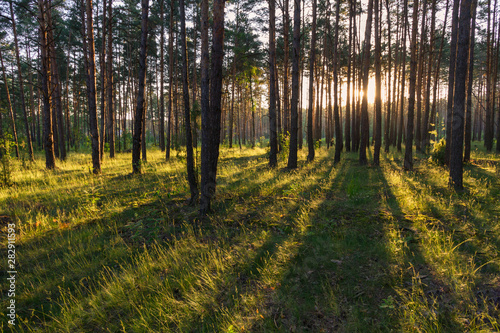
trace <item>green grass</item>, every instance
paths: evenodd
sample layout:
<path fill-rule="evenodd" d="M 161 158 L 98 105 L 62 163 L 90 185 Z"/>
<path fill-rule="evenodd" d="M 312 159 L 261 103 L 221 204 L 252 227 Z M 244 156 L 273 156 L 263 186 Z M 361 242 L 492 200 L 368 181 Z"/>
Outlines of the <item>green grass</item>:
<path fill-rule="evenodd" d="M 16 292 L 17 324 L 13 332 L 298 332 L 491 332 L 500 330 L 500 262 L 498 258 L 500 247 L 500 171 L 499 156 L 478 151 L 473 152 L 473 162 L 465 167 L 466 193 L 457 194 L 449 188 L 447 171 L 418 154 L 413 172 L 402 172 L 402 155 L 397 153 L 382 155 L 380 167 L 358 165 L 356 153 L 344 153 L 341 163 L 333 165 L 333 150 L 320 149 L 314 162 L 305 164 L 305 150 L 299 154 L 299 168 L 295 171 L 268 168 L 265 149 L 222 149 L 219 163 L 217 197 L 213 205 L 215 213 L 201 220 L 195 207 L 186 206 L 189 193 L 182 153 L 173 153 L 171 162 L 165 162 L 161 151 L 151 148 L 143 175 L 131 176 L 130 154 L 118 154 L 116 159 L 104 159 L 102 175 L 92 176 L 89 155 L 73 153 L 54 171 L 45 171 L 42 159 L 25 169 L 14 161 L 13 186 L 0 189 L 1 255 L 6 263 L 6 224 L 14 222 L 17 227 L 16 253 L 18 262 Z M 2 331 L 12 331 L 2 315 Z M 3 291 L 1 307 L 6 308 L 8 300 Z M 2 277 L 2 291 L 8 285 Z"/>

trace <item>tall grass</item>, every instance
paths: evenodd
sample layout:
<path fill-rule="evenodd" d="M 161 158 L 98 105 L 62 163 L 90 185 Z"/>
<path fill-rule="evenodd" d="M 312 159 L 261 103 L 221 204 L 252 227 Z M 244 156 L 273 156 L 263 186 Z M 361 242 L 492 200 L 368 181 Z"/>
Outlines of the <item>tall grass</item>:
<path fill-rule="evenodd" d="M 2 331 L 95 332 L 284 332 L 424 331 L 428 332 L 499 331 L 500 288 L 498 252 L 500 244 L 498 156 L 476 151 L 465 171 L 466 194 L 455 194 L 448 186 L 447 171 L 418 155 L 414 172 L 402 172 L 402 154 L 385 154 L 380 167 L 358 166 L 356 153 L 345 153 L 341 163 L 333 165 L 333 150 L 320 149 L 314 163 L 305 163 L 305 152 L 299 153 L 299 168 L 294 171 L 267 168 L 266 148 L 222 149 L 218 174 L 217 195 L 212 216 L 200 219 L 196 207 L 187 206 L 188 192 L 183 153 L 173 153 L 171 161 L 165 162 L 160 151 L 152 147 L 149 152 L 144 174 L 131 176 L 131 157 L 126 153 L 104 161 L 102 175 L 92 176 L 89 155 L 73 153 L 53 171 L 46 171 L 40 158 L 26 169 L 13 160 L 12 186 L 1 188 L 0 197 L 1 220 L 16 223 L 18 234 L 17 244 L 18 272 L 16 299 L 18 326 L 10 327 L 2 317 Z M 1 254 L 6 258 L 5 224 L 1 224 Z M 8 300 L 4 297 L 0 306 L 5 309 Z"/>

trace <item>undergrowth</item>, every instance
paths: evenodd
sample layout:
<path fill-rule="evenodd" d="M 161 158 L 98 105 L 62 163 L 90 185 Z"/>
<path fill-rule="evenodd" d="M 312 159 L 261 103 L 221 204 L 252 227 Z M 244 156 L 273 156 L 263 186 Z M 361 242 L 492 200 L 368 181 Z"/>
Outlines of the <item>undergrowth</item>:
<path fill-rule="evenodd" d="M 159 150 L 151 149 L 142 175 L 132 175 L 130 154 L 118 154 L 115 159 L 104 158 L 102 175 L 92 176 L 89 154 L 73 153 L 53 171 L 46 171 L 40 158 L 27 169 L 12 159 L 12 185 L 0 191 L 1 253 L 6 258 L 6 225 L 15 222 L 17 230 L 16 251 L 17 256 L 16 307 L 18 321 L 13 331 L 88 332 L 366 332 L 386 331 L 423 332 L 499 331 L 500 281 L 498 254 L 500 246 L 498 156 L 475 151 L 471 163 L 465 166 L 466 193 L 456 194 L 447 186 L 447 170 L 418 155 L 413 172 L 402 171 L 402 155 L 397 153 L 383 154 L 380 167 L 358 165 L 356 153 L 344 153 L 339 164 L 333 165 L 333 150 L 320 149 L 314 162 L 305 164 L 305 150 L 299 154 L 299 169 L 268 169 L 265 148 L 222 149 L 219 163 L 217 195 L 211 216 L 200 220 L 196 208 L 186 205 L 189 193 L 182 151 L 166 162 Z M 2 331 L 13 330 L 2 316 Z M 8 300 L 3 293 L 1 307 L 6 308 Z M 7 286 L 2 278 L 2 290 Z"/>

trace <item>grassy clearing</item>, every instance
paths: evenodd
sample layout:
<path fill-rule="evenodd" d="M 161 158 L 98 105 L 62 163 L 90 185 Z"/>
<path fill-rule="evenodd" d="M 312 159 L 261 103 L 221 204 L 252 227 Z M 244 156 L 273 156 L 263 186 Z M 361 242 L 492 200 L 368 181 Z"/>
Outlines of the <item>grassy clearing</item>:
<path fill-rule="evenodd" d="M 397 153 L 383 155 L 381 167 L 358 167 L 356 153 L 347 153 L 338 165 L 333 165 L 333 151 L 320 150 L 314 163 L 301 163 L 296 171 L 268 170 L 265 149 L 223 149 L 221 153 L 215 214 L 200 221 L 196 208 L 186 206 L 188 192 L 183 155 L 174 153 L 171 162 L 164 162 L 162 153 L 155 149 L 149 151 L 144 175 L 130 176 L 130 155 L 121 153 L 113 160 L 105 159 L 101 176 L 92 176 L 89 155 L 74 153 L 53 172 L 44 171 L 42 161 L 22 171 L 17 164 L 13 176 L 14 186 L 0 190 L 1 253 L 6 259 L 6 223 L 14 221 L 17 227 L 17 270 L 16 301 L 19 332 L 334 332 L 419 331 L 424 332 L 499 331 L 500 301 L 500 228 L 498 223 L 500 192 L 499 156 L 476 152 L 465 172 L 466 193 L 458 195 L 448 188 L 446 171 L 419 156 L 414 172 L 401 171 L 402 155 Z M 1 331 L 11 331 L 3 315 Z M 1 307 L 6 309 L 7 299 L 3 293 Z M 2 278 L 2 290 L 7 286 Z"/>

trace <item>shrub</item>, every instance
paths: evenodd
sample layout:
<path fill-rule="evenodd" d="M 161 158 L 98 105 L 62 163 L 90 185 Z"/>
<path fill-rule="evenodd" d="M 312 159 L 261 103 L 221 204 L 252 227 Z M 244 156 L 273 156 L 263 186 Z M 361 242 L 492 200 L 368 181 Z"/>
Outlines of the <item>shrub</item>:
<path fill-rule="evenodd" d="M 0 181 L 2 186 L 10 186 L 12 183 L 11 177 L 12 173 L 12 169 L 11 158 L 10 153 L 13 142 L 9 140 L 9 136 L 5 138 L 1 138 L 0 141 Z"/>
<path fill-rule="evenodd" d="M 444 165 L 446 163 L 445 162 L 446 141 L 443 137 L 440 141 L 436 142 L 434 142 L 431 154 L 431 160 L 436 163 L 440 165 Z"/>

